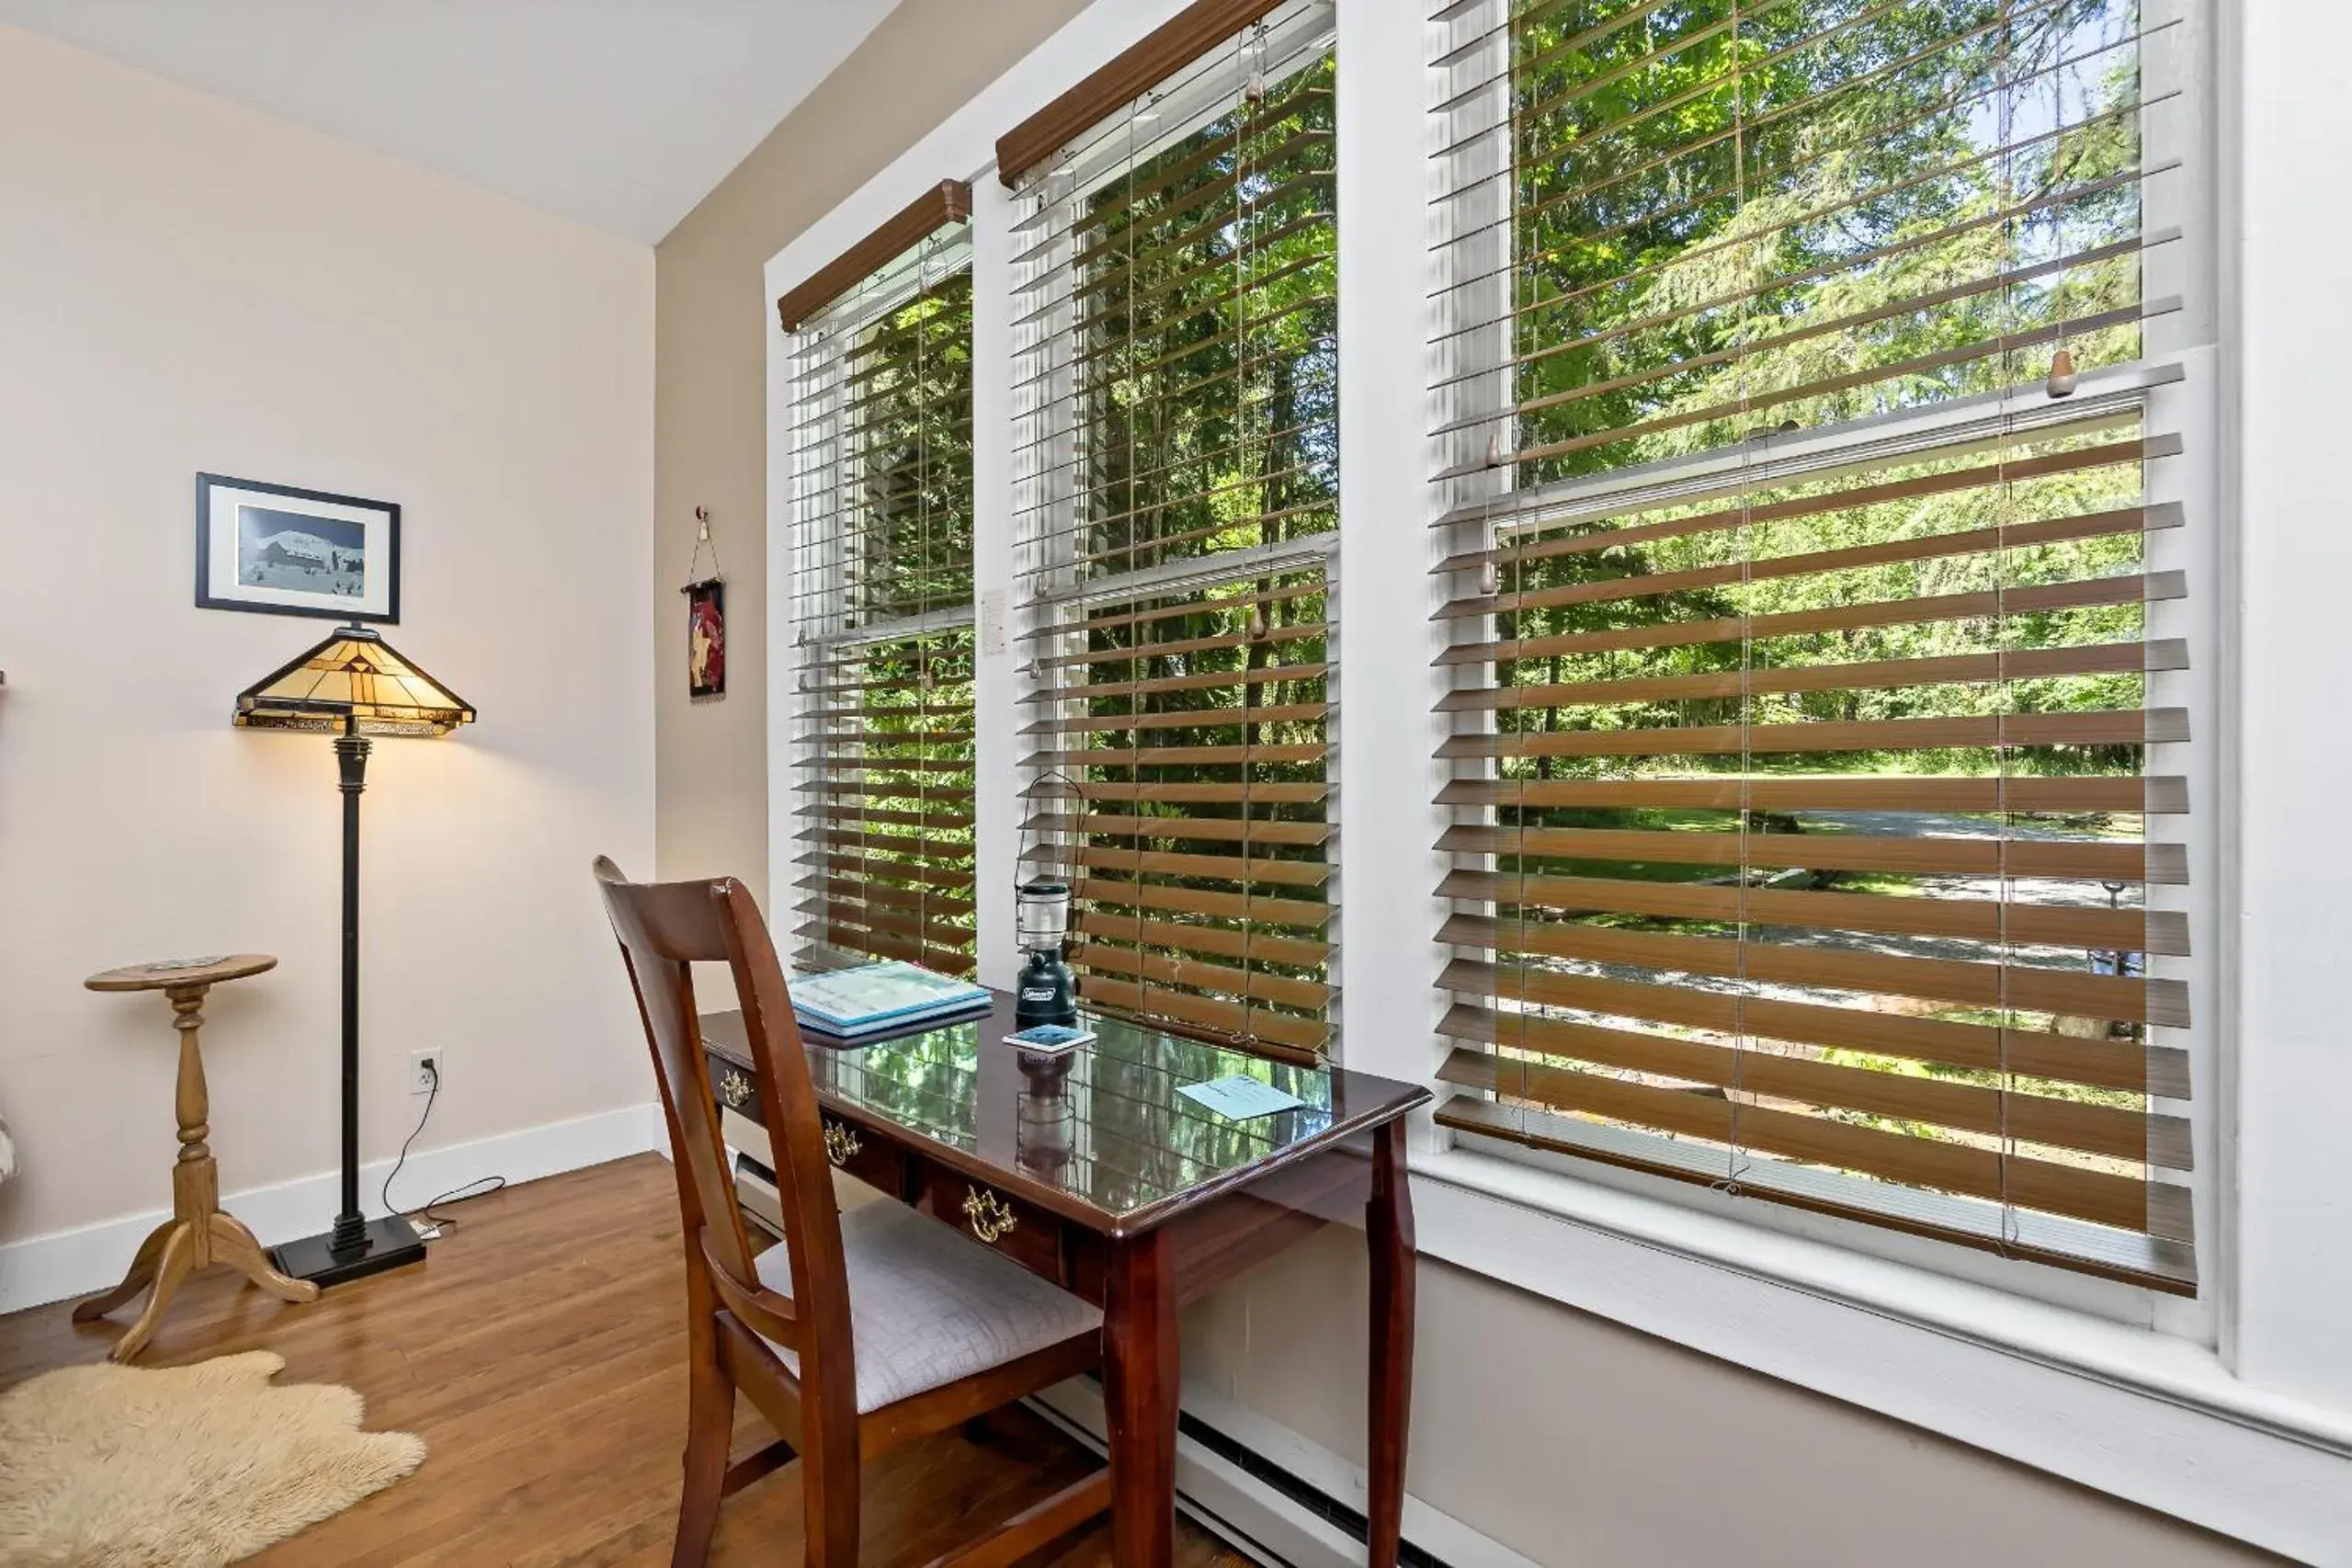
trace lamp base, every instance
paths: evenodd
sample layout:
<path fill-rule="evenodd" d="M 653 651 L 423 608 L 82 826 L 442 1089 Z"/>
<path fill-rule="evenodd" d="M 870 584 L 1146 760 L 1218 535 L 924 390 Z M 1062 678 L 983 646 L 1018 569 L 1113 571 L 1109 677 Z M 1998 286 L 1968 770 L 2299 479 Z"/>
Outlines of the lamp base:
<path fill-rule="evenodd" d="M 335 1248 L 332 1232 L 283 1244 L 270 1251 L 279 1272 L 296 1278 L 310 1280 L 324 1289 L 426 1259 L 426 1244 L 406 1219 L 398 1216 L 369 1221 L 359 1243 L 348 1248 Z"/>

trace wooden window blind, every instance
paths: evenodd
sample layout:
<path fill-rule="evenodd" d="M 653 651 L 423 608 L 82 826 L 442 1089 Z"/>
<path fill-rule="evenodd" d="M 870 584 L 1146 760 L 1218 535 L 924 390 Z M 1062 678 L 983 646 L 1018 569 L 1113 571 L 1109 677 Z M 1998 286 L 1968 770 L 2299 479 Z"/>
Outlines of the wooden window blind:
<path fill-rule="evenodd" d="M 2142 69 L 2151 25 L 2125 0 L 1470 0 L 1437 10 L 1434 432 L 1439 453 L 1435 597 L 1447 630 L 1446 875 L 1444 1124 L 1462 1134 L 1650 1173 L 2184 1294 L 2196 1291 L 2187 1072 L 2187 710 L 2171 699 L 2190 659 L 2180 487 L 2179 368 L 2146 355 L 2161 261 L 2166 106 Z"/>
<path fill-rule="evenodd" d="M 778 308 L 801 312 L 793 349 L 789 427 L 793 462 L 790 624 L 796 676 L 792 762 L 796 830 L 795 937 L 801 962 L 818 965 L 890 957 L 962 975 L 974 969 L 971 271 L 962 186 L 949 186 L 878 231 L 885 244 L 912 229 L 919 237 L 892 254 L 863 245 L 829 300 L 788 296 Z"/>
<path fill-rule="evenodd" d="M 1036 634 L 1042 676 L 1022 731 L 1038 783 L 1030 791 L 1028 864 L 1070 876 L 1079 906 L 1070 956 L 1087 1002 L 1184 1023 L 1284 1054 L 1314 1054 L 1327 1044 L 1333 830 L 1329 809 L 1328 597 L 1321 569 L 1312 568 L 1115 603 L 1086 599 Z"/>
<path fill-rule="evenodd" d="M 1336 835 L 1328 766 L 1335 710 L 1337 645 L 1326 589 L 1338 524 L 1333 14 L 1320 0 L 1239 6 L 1221 1 L 1182 14 L 1191 30 L 1246 19 L 1213 39 L 1191 36 L 1171 74 L 1030 165 L 1016 184 L 1013 403 L 1028 808 L 1024 862 L 1067 872 L 1078 896 L 1074 959 L 1085 1000 L 1283 1054 L 1312 1055 L 1329 1042 L 1334 1011 L 1327 930 L 1335 891 Z M 1121 82 L 1142 67 L 1113 62 Z"/>

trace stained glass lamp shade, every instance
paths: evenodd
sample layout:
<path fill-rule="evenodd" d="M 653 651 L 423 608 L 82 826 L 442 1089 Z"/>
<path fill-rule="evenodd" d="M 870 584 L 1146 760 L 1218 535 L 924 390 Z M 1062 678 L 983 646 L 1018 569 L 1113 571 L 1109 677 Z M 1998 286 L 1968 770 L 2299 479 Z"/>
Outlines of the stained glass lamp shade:
<path fill-rule="evenodd" d="M 238 695 L 233 721 L 240 726 L 392 736 L 436 736 L 475 720 L 474 709 L 383 641 L 374 630 L 349 625 Z"/>

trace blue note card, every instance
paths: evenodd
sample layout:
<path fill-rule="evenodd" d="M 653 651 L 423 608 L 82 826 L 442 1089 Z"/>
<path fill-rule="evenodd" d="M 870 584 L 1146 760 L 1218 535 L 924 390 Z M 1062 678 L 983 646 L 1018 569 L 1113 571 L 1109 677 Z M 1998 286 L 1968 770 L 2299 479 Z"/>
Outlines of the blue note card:
<path fill-rule="evenodd" d="M 1177 1092 L 1214 1112 L 1233 1119 L 1244 1120 L 1301 1108 L 1305 1101 L 1249 1076 L 1230 1075 L 1197 1084 L 1179 1086 Z"/>

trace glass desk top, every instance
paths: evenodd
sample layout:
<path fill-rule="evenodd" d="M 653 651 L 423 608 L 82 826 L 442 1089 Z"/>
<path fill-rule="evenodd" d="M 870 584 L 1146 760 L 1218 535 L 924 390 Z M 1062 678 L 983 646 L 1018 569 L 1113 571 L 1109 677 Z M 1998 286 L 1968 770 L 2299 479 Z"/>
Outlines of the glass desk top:
<path fill-rule="evenodd" d="M 826 1109 L 965 1157 L 959 1164 L 986 1167 L 990 1179 L 1083 1222 L 1118 1233 L 1142 1228 L 1191 1202 L 1403 1115 L 1432 1097 L 1425 1088 L 1335 1068 L 1289 1065 L 1113 1018 L 1084 1015 L 1098 1038 L 1055 1057 L 1028 1053 L 1002 1042 L 1014 1029 L 1010 994 L 996 992 L 990 1015 L 872 1043 L 837 1045 L 804 1034 L 812 1080 Z M 1300 1108 L 1246 1120 L 1231 1119 L 1176 1092 L 1179 1086 L 1229 1075 L 1253 1077 L 1301 1100 Z M 739 1013 L 704 1016 L 705 1045 L 743 1067 L 753 1070 Z"/>

